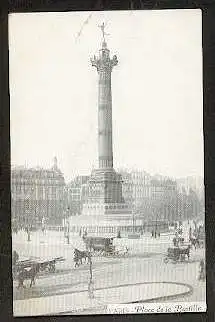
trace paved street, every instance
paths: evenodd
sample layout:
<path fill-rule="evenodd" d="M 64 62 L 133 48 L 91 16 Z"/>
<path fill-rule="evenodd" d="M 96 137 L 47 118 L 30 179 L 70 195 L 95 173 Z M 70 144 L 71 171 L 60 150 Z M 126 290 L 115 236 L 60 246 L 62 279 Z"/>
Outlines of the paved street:
<path fill-rule="evenodd" d="M 65 241 L 62 233 L 47 232 L 43 237 L 40 232 L 32 235 L 31 242 L 27 242 L 25 234 L 20 234 L 13 237 L 13 248 L 17 250 L 20 255 L 24 257 L 32 256 L 46 258 L 61 256 L 65 257 L 66 261 L 57 265 L 57 271 L 54 273 L 44 273 L 40 275 L 36 281 L 36 285 L 31 288 L 21 289 L 16 289 L 17 281 L 14 282 L 14 296 L 15 304 L 14 309 L 19 315 L 20 305 L 30 299 L 47 298 L 59 296 L 69 296 L 70 307 L 73 306 L 74 300 L 80 298 L 81 303 L 86 302 L 86 309 L 92 309 L 93 306 L 100 306 L 107 302 L 107 298 L 112 297 L 115 293 L 114 300 L 118 303 L 146 300 L 152 300 L 167 295 L 173 295 L 179 293 L 178 289 L 181 286 L 176 286 L 171 283 L 181 283 L 186 285 L 192 289 L 191 294 L 182 297 L 178 296 L 165 299 L 169 301 L 183 300 L 192 302 L 205 300 L 205 283 L 197 280 L 199 264 L 200 259 L 204 257 L 204 249 L 192 250 L 190 262 L 171 264 L 162 262 L 167 248 L 171 243 L 172 236 L 166 235 L 161 236 L 160 240 L 155 240 L 146 235 L 140 240 L 119 239 L 114 242 L 128 245 L 129 251 L 129 255 L 123 258 L 119 257 L 112 258 L 98 257 L 93 257 L 93 273 L 94 287 L 99 293 L 99 305 L 96 303 L 88 305 L 84 298 L 86 297 L 89 278 L 89 268 L 88 264 L 84 264 L 78 268 L 74 268 L 73 255 L 73 250 L 76 246 L 83 247 L 82 240 L 78 237 L 71 238 L 71 244 L 67 245 Z M 131 298 L 125 299 L 126 289 L 128 285 L 133 290 Z M 161 284 L 142 285 L 134 287 L 143 283 L 154 283 L 156 282 Z M 62 305 L 62 312 L 66 306 Z M 166 282 L 165 286 L 160 282 Z M 71 298 L 71 294 L 75 295 Z"/>

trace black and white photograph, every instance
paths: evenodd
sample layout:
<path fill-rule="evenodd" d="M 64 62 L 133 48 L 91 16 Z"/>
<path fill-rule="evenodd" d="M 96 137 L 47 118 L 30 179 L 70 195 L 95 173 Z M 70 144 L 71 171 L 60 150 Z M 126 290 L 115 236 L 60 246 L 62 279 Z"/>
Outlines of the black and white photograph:
<path fill-rule="evenodd" d="M 101 314 L 206 312 L 205 211 L 203 109 L 202 36 L 202 14 L 200 9 L 152 10 L 14 13 L 9 15 L 9 71 L 10 105 L 12 272 L 13 276 L 13 316 L 76 315 L 88 315 Z"/>

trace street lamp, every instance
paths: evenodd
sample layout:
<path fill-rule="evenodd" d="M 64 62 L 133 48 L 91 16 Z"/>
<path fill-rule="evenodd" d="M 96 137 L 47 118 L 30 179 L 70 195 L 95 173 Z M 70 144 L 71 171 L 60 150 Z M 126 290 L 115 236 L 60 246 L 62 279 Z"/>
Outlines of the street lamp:
<path fill-rule="evenodd" d="M 132 215 L 133 229 L 133 233 L 135 233 L 135 209 L 132 209 Z"/>
<path fill-rule="evenodd" d="M 92 267 L 92 255 L 90 252 L 89 257 L 89 267 L 90 277 L 88 285 L 88 294 L 90 299 L 94 298 L 93 289 L 93 282 Z"/>
<path fill-rule="evenodd" d="M 65 228 L 65 236 L 67 240 L 67 244 L 71 243 L 70 242 L 70 226 L 68 217 L 70 216 L 68 216 L 69 210 L 70 209 L 68 206 L 67 211 L 67 217 L 66 215 L 67 219 L 67 220 Z"/>

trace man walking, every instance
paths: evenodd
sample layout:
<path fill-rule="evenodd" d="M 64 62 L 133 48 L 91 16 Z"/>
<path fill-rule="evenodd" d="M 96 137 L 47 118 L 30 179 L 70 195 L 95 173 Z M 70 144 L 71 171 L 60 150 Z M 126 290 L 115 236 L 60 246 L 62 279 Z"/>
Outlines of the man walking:
<path fill-rule="evenodd" d="M 200 280 L 204 281 L 205 279 L 205 264 L 203 258 L 200 262 L 199 269 L 199 275 L 198 280 Z"/>
<path fill-rule="evenodd" d="M 26 272 L 24 268 L 22 268 L 19 273 L 18 276 L 18 288 L 17 286 L 18 290 L 20 287 L 25 288 L 24 283 Z"/>

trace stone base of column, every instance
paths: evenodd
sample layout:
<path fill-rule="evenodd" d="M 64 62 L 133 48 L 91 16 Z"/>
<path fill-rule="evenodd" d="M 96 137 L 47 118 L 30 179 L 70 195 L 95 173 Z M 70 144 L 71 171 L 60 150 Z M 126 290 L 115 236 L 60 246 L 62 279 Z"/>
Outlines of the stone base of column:
<path fill-rule="evenodd" d="M 113 217 L 118 214 L 130 214 L 131 212 L 122 195 L 122 178 L 120 174 L 115 172 L 114 168 L 102 168 L 93 170 L 89 183 L 88 198 L 87 202 L 83 205 L 82 214 L 85 215 L 106 215 L 110 216 L 113 215 Z"/>
<path fill-rule="evenodd" d="M 112 204 L 124 204 L 124 200 L 122 194 L 122 178 L 120 174 L 115 172 L 114 168 L 102 168 L 98 169 L 94 169 L 92 173 L 88 185 L 89 185 L 88 194 L 88 199 L 87 204 L 97 204 L 101 205 Z"/>

